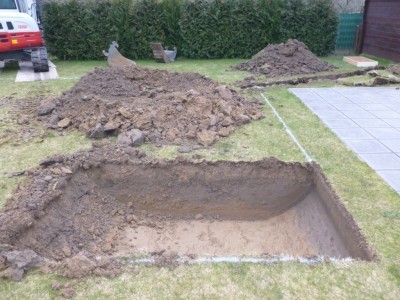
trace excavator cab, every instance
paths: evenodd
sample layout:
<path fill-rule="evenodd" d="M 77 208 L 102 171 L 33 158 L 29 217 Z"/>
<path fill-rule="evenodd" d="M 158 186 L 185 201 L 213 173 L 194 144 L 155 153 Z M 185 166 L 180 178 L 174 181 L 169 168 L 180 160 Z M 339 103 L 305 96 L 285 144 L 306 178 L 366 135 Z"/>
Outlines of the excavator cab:
<path fill-rule="evenodd" d="M 0 9 L 6 9 L 18 11 L 18 8 L 16 2 L 13 0 L 2 0 L 0 3 Z"/>

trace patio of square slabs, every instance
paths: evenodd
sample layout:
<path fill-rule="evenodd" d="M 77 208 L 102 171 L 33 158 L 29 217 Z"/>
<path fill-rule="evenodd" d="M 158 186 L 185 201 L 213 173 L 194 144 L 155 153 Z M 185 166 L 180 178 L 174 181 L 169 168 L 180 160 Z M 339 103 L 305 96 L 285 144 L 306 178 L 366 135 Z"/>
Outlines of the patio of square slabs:
<path fill-rule="evenodd" d="M 294 94 L 315 114 L 349 147 L 364 161 L 373 169 L 395 190 L 400 194 L 400 89 L 393 87 L 360 87 L 356 88 L 293 88 L 289 90 Z"/>

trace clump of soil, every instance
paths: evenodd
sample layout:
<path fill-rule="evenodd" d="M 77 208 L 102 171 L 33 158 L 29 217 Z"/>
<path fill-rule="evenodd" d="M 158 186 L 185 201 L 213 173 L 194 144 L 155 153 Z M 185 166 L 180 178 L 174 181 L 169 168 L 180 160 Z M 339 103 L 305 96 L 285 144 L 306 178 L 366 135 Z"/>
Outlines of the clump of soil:
<path fill-rule="evenodd" d="M 301 257 L 324 255 L 335 257 L 352 257 L 371 260 L 374 256 L 354 221 L 330 187 L 318 166 L 311 163 L 286 163 L 273 158 L 269 158 L 254 162 L 202 161 L 191 161 L 178 158 L 174 160 L 149 160 L 144 152 L 136 148 L 108 144 L 67 156 L 55 156 L 43 160 L 38 168 L 28 171 L 28 181 L 19 187 L 0 214 L 0 276 L 20 279 L 24 272 L 43 263 L 56 262 L 50 265 L 63 275 L 69 277 L 81 277 L 91 274 L 114 276 L 121 270 L 116 258 L 145 254 L 159 257 L 158 262 L 169 262 L 177 256 L 194 257 L 204 255 L 280 255 L 284 254 Z"/>
<path fill-rule="evenodd" d="M 387 70 L 388 71 L 394 74 L 395 75 L 399 75 L 400 77 L 400 63 L 396 63 L 398 64 L 393 64 L 388 67 Z"/>
<path fill-rule="evenodd" d="M 335 67 L 326 62 L 319 60 L 308 48 L 305 44 L 295 39 L 289 39 L 287 42 L 279 44 L 270 44 L 258 53 L 250 60 L 234 67 L 237 69 L 252 72 L 256 74 L 262 74 L 271 77 L 285 76 L 301 74 L 307 74 L 333 70 Z"/>
<path fill-rule="evenodd" d="M 227 86 L 221 85 L 197 73 L 178 73 L 132 66 L 130 67 L 97 69 L 85 76 L 71 89 L 64 95 L 55 101 L 51 102 L 44 102 L 38 109 L 37 114 L 54 128 L 63 129 L 73 127 L 85 132 L 90 138 L 102 138 L 108 135 L 120 135 L 119 142 L 130 145 L 134 145 L 146 142 L 157 144 L 174 144 L 178 145 L 198 143 L 207 146 L 219 139 L 228 136 L 239 126 L 263 117 L 262 108 L 263 103 L 259 100 L 248 101 Z"/>

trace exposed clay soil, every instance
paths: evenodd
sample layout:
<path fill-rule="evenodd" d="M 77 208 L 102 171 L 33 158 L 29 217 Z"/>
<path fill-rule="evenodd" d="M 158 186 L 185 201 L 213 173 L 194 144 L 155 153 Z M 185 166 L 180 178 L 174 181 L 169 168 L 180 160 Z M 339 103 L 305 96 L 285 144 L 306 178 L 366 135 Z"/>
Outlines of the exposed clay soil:
<path fill-rule="evenodd" d="M 96 69 L 82 78 L 79 82 L 64 95 L 52 102 L 43 102 L 39 108 L 37 113 L 41 119 L 55 129 L 77 128 L 92 138 L 102 138 L 109 135 L 119 135 L 121 143 L 130 143 L 133 129 L 136 137 L 140 135 L 138 143 L 147 142 L 159 145 L 164 144 L 172 144 L 181 145 L 198 143 L 207 146 L 219 139 L 228 136 L 239 126 L 263 117 L 262 110 L 263 103 L 258 100 L 248 101 L 227 86 L 220 85 L 210 79 L 196 73 L 180 73 L 130 66 L 132 67 Z"/>
<path fill-rule="evenodd" d="M 319 60 L 308 48 L 305 44 L 295 39 L 290 39 L 284 43 L 278 44 L 271 44 L 269 45 L 254 56 L 251 60 L 237 65 L 235 68 L 239 70 L 248 71 L 257 74 L 262 74 L 271 77 L 285 76 L 301 74 L 307 74 L 333 70 L 335 67 L 326 62 Z"/>
<path fill-rule="evenodd" d="M 286 163 L 272 158 L 254 162 L 217 162 L 177 160 L 148 160 L 145 153 L 136 148 L 113 145 L 104 145 L 68 156 L 57 156 L 42 161 L 40 167 L 27 172 L 28 182 L 20 186 L 0 214 L 0 276 L 20 279 L 25 271 L 46 262 L 67 277 L 81 277 L 89 274 L 112 275 L 117 273 L 119 265 L 115 263 L 115 257 L 145 254 L 173 258 L 177 256 L 234 255 L 291 255 L 297 257 L 322 255 L 370 260 L 375 258 L 359 229 L 315 164 Z"/>

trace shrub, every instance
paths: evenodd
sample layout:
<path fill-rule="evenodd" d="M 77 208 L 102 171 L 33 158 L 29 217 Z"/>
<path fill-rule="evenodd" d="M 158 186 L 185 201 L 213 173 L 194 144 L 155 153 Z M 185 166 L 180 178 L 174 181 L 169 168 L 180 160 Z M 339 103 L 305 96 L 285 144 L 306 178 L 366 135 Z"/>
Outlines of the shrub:
<path fill-rule="evenodd" d="M 330 0 L 315 0 L 311 1 L 301 0 L 286 0 L 282 10 L 281 41 L 285 40 L 289 38 L 295 38 L 305 43 L 314 54 L 321 56 L 331 53 L 335 50 L 336 39 L 338 23 L 338 17 L 332 6 Z"/>
<path fill-rule="evenodd" d="M 274 42 L 277 38 L 279 31 L 280 16 L 278 6 L 271 0 L 215 0 L 211 1 L 203 0 L 193 2 L 185 2 L 182 11 L 180 23 L 181 34 L 184 41 L 184 53 L 187 57 L 200 58 L 218 58 L 249 57 L 266 46 L 269 42 Z"/>

